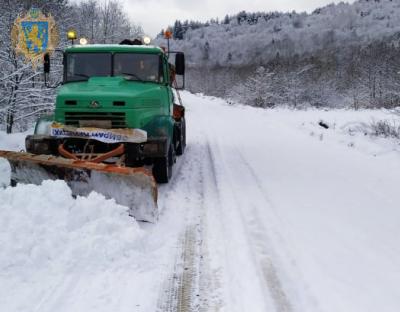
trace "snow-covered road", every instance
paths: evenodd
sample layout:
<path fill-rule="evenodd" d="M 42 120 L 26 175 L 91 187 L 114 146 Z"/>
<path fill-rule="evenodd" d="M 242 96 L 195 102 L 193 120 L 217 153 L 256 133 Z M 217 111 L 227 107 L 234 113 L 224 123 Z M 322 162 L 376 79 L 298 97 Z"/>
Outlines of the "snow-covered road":
<path fill-rule="evenodd" d="M 48 182 L 41 186 L 20 186 L 0 191 L 0 311 L 225 311 L 229 312 L 242 311 L 333 311 L 400 311 L 400 246 L 398 242 L 400 235 L 400 155 L 397 143 L 386 140 L 373 140 L 359 135 L 350 136 L 345 133 L 353 121 L 369 121 L 371 117 L 386 118 L 386 112 L 316 111 L 264 110 L 241 106 L 230 106 L 221 100 L 184 93 L 184 100 L 187 107 L 188 145 L 185 155 L 179 158 L 174 170 L 174 180 L 159 188 L 160 221 L 156 224 L 137 224 L 125 215 L 121 207 L 94 194 L 92 198 L 70 199 L 63 183 Z M 0 148 L 17 148 L 17 143 L 5 142 L 5 135 L 1 134 Z M 0 185 L 8 180 L 4 163 L 0 164 Z M 332 126 L 326 130 L 317 125 L 321 118 Z M 52 191 L 61 196 L 51 196 Z"/>

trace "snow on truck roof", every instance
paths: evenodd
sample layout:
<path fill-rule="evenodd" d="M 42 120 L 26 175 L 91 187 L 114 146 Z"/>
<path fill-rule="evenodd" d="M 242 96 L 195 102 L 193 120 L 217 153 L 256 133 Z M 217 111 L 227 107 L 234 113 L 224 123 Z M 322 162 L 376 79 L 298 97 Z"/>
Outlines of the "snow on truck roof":
<path fill-rule="evenodd" d="M 137 45 L 130 45 L 108 44 L 88 44 L 86 45 L 74 45 L 70 47 L 66 48 L 66 52 L 127 52 L 129 51 L 134 52 L 138 52 L 153 53 L 158 54 L 164 51 L 159 47 L 155 46 Z"/>

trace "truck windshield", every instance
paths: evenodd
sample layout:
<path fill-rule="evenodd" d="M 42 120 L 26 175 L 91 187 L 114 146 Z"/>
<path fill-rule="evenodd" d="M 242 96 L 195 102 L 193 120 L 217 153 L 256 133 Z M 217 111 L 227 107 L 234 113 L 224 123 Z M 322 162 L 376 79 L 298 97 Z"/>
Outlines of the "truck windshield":
<path fill-rule="evenodd" d="M 66 81 L 68 82 L 86 80 L 91 77 L 98 76 L 111 76 L 112 71 L 111 69 L 112 59 L 112 55 L 109 53 L 68 53 L 67 56 L 66 77 Z"/>
<path fill-rule="evenodd" d="M 89 79 L 91 77 L 118 76 L 122 76 L 129 80 L 135 80 L 145 82 L 154 82 L 159 83 L 163 82 L 163 72 L 159 55 L 155 54 L 123 53 L 117 53 L 113 54 L 109 53 L 68 53 L 66 61 L 66 82 L 80 81 Z"/>
<path fill-rule="evenodd" d="M 123 76 L 127 76 L 129 79 L 142 81 L 157 82 L 157 83 L 162 82 L 162 66 L 160 69 L 160 59 L 159 55 L 153 54 L 144 54 L 122 53 L 115 53 L 114 56 L 114 76 L 122 75 Z"/>

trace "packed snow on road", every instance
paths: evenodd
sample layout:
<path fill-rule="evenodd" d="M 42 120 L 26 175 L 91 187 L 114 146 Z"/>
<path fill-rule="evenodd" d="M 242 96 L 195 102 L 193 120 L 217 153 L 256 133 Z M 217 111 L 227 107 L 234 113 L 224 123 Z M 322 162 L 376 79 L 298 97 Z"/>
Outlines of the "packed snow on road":
<path fill-rule="evenodd" d="M 398 139 L 372 137 L 371 125 L 381 120 L 392 122 L 398 118 L 395 112 L 383 110 L 268 110 L 238 105 L 231 105 L 220 99 L 184 93 L 183 98 L 187 108 L 188 144 L 186 153 L 177 160 L 171 183 L 159 187 L 160 218 L 157 224 L 137 223 L 128 213 L 128 209 L 96 193 L 74 199 L 63 181 L 45 181 L 41 186 L 29 185 L 8 186 L 10 170 L 7 162 L 0 160 L 0 311 L 34 311 L 38 312 L 89 311 L 308 311 L 394 312 L 400 310 L 400 244 L 400 192 L 400 148 Z M 13 134 L 0 133 L 0 149 L 19 150 L 24 149 L 24 138 L 27 133 Z"/>

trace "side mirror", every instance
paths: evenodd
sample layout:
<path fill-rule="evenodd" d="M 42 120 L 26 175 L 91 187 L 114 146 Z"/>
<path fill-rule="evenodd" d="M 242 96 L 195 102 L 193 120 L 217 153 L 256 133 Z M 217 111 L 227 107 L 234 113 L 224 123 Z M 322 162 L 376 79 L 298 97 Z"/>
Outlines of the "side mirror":
<path fill-rule="evenodd" d="M 50 72 L 50 57 L 49 53 L 45 53 L 47 54 L 44 54 L 43 60 L 44 60 L 43 64 L 44 72 L 45 74 L 49 74 Z"/>
<path fill-rule="evenodd" d="M 176 74 L 179 75 L 184 75 L 185 73 L 185 58 L 184 53 L 180 52 L 177 52 L 175 56 L 175 66 Z"/>
<path fill-rule="evenodd" d="M 44 85 L 48 88 L 57 88 L 61 83 L 62 85 L 62 81 L 52 85 L 49 84 L 50 72 L 50 67 L 51 62 L 50 59 L 50 55 L 49 53 L 45 53 L 43 56 L 43 63 L 44 81 Z M 63 55 L 63 63 L 65 66 L 65 55 L 62 49 L 55 49 L 55 52 L 64 54 Z M 65 70 L 64 72 L 64 77 L 65 75 Z"/>

